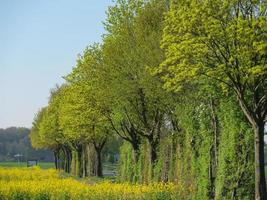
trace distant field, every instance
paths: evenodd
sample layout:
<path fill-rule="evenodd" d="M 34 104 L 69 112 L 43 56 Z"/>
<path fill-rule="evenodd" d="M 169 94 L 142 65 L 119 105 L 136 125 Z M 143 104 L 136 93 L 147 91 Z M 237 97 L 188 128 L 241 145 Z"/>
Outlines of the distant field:
<path fill-rule="evenodd" d="M 15 162 L 0 162 L 0 167 L 27 167 L 27 163 L 25 162 L 19 162 L 21 163 Z M 39 166 L 43 169 L 54 168 L 54 163 L 52 162 L 39 162 L 38 165 Z"/>
<path fill-rule="evenodd" d="M 117 166 L 116 164 L 104 163 L 103 166 L 103 172 L 104 176 L 109 177 L 113 177 L 117 175 Z M 19 162 L 21 163 L 15 162 L 0 162 L 0 167 L 27 167 L 27 163 L 25 162 Z M 54 163 L 52 162 L 40 162 L 37 164 L 41 167 L 39 168 L 45 169 L 54 168 Z"/>

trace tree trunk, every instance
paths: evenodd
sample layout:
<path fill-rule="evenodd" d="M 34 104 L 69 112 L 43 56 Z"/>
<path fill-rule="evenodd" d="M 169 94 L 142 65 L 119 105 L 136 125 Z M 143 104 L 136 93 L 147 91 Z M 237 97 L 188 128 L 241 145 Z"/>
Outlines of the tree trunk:
<path fill-rule="evenodd" d="M 264 123 L 263 121 L 259 123 L 254 128 L 254 134 L 255 160 L 255 199 L 258 200 L 265 200 L 267 199 L 266 188 L 265 169 L 264 162 Z"/>
<path fill-rule="evenodd" d="M 67 145 L 65 148 L 65 161 L 66 159 L 65 168 L 65 172 L 70 173 L 71 169 L 70 171 L 71 167 L 71 163 L 72 159 L 71 151 Z"/>
<path fill-rule="evenodd" d="M 107 140 L 107 137 L 105 138 L 100 142 L 99 143 L 94 141 L 93 143 L 96 153 L 96 163 L 95 168 L 96 176 L 101 177 L 103 176 L 102 167 L 102 162 L 101 153 L 104 146 Z"/>
<path fill-rule="evenodd" d="M 54 154 L 55 158 L 55 166 L 57 170 L 60 170 L 61 169 L 60 162 L 60 148 L 56 149 Z"/>
<path fill-rule="evenodd" d="M 83 165 L 82 166 L 82 174 L 83 178 L 88 176 L 87 169 L 87 155 L 86 157 L 87 153 L 86 146 L 88 145 L 83 145 L 82 152 L 83 156 L 82 161 Z"/>
<path fill-rule="evenodd" d="M 210 184 L 209 191 L 209 199 L 212 200 L 215 198 L 215 187 L 216 173 L 216 169 L 217 165 L 216 167 L 215 152 L 215 147 L 213 143 L 212 146 L 210 150 L 210 156 L 209 173 Z"/>
<path fill-rule="evenodd" d="M 259 106 L 259 93 L 258 89 L 254 91 L 254 104 L 255 104 L 257 109 L 253 108 L 250 108 L 244 98 L 244 94 L 242 92 L 240 88 L 240 86 L 235 86 L 235 91 L 237 95 L 240 106 L 243 112 L 252 126 L 254 131 L 254 142 L 255 172 L 255 200 L 265 200 L 267 199 L 266 188 L 265 169 L 264 156 L 264 126 L 265 122 L 264 122 L 266 115 L 266 107 L 258 107 L 256 106 Z"/>
<path fill-rule="evenodd" d="M 95 176 L 96 172 L 95 174 L 95 170 L 96 154 L 95 149 L 92 145 L 88 145 L 86 146 L 87 150 L 87 161 L 88 159 L 87 166 L 87 171 L 89 176 Z"/>
<path fill-rule="evenodd" d="M 83 168 L 82 163 L 82 147 L 80 144 L 76 150 L 77 152 L 77 166 L 76 171 L 77 169 L 76 174 L 77 176 L 82 177 L 83 174 L 82 173 L 83 170 L 81 169 Z"/>
<path fill-rule="evenodd" d="M 131 143 L 133 148 L 134 158 L 133 157 L 134 161 L 133 159 L 135 165 L 136 164 L 137 164 L 139 160 L 140 152 L 139 143 Z"/>
<path fill-rule="evenodd" d="M 151 161 L 152 165 L 154 165 L 157 159 L 157 148 L 152 142 L 151 147 Z"/>
<path fill-rule="evenodd" d="M 154 171 L 156 163 L 158 156 L 157 152 L 158 148 L 159 141 L 158 143 L 158 141 L 153 139 L 153 136 L 149 137 L 148 136 L 149 147 L 150 145 L 149 149 L 150 147 L 150 158 L 151 168 L 151 172 L 150 177 L 152 181 L 154 177 L 155 176 Z"/>
<path fill-rule="evenodd" d="M 153 135 L 149 137 L 148 136 L 148 140 L 150 145 L 150 159 L 152 166 L 153 167 L 157 160 L 157 155 L 158 157 L 157 153 L 159 142 L 159 138 L 153 139 Z"/>
<path fill-rule="evenodd" d="M 96 175 L 97 177 L 101 177 L 103 176 L 102 169 L 102 165 L 101 150 L 103 149 L 98 149 L 100 148 L 96 149 L 97 160 L 96 161 L 96 166 L 95 171 L 96 169 Z"/>
<path fill-rule="evenodd" d="M 66 147 L 64 145 L 62 148 L 64 159 L 64 161 L 63 166 L 64 164 L 63 168 L 66 173 L 67 171 L 68 165 L 67 167 L 68 163 L 68 160 Z"/>
<path fill-rule="evenodd" d="M 69 159 L 68 168 L 68 173 L 71 173 L 71 169 L 72 157 L 72 151 L 69 147 L 68 149 L 68 155 Z"/>
<path fill-rule="evenodd" d="M 54 150 L 54 160 L 55 168 L 58 169 L 58 150 Z"/>
<path fill-rule="evenodd" d="M 77 175 L 76 171 L 77 173 L 77 153 L 75 149 L 71 149 L 71 161 L 70 168 L 71 166 L 70 170 L 72 174 L 76 176 Z"/>
<path fill-rule="evenodd" d="M 218 118 L 216 112 L 215 104 L 215 100 L 213 99 L 212 98 L 210 102 L 211 116 L 211 126 L 213 133 L 212 144 L 210 151 L 210 159 L 209 174 L 210 182 L 209 199 L 213 200 L 215 197 L 216 183 L 215 185 L 217 171 L 218 159 L 218 154 L 219 136 L 219 131 Z"/>

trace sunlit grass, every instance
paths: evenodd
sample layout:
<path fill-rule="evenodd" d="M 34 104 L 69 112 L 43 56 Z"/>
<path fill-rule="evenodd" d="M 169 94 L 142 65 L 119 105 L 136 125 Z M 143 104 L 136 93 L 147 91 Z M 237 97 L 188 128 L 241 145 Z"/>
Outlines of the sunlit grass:
<path fill-rule="evenodd" d="M 18 168 L 23 167 L 27 167 L 27 162 L 0 162 L 0 167 L 20 167 Z M 54 167 L 54 163 L 52 162 L 38 162 L 38 166 L 43 169 L 55 168 Z"/>

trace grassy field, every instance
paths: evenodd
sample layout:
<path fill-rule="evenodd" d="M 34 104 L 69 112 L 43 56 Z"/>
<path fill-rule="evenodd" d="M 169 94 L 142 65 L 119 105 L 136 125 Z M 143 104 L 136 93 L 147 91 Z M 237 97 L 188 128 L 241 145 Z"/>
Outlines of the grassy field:
<path fill-rule="evenodd" d="M 27 167 L 27 163 L 25 162 L 19 162 L 21 163 L 15 162 L 0 162 L 0 167 L 16 167 L 16 168 L 20 167 L 18 168 L 23 167 Z M 52 162 L 39 162 L 38 165 L 40 168 L 45 169 L 54 168 L 54 163 Z"/>
<path fill-rule="evenodd" d="M 111 177 L 112 180 L 117 174 L 117 166 L 116 164 L 104 163 L 103 166 L 103 175 L 106 177 Z M 15 168 L 27 167 L 27 163 L 25 162 L 19 162 L 21 163 L 15 162 L 0 162 L 0 167 L 17 167 Z M 54 163 L 52 162 L 39 162 L 38 165 L 41 169 L 47 169 L 54 168 Z"/>

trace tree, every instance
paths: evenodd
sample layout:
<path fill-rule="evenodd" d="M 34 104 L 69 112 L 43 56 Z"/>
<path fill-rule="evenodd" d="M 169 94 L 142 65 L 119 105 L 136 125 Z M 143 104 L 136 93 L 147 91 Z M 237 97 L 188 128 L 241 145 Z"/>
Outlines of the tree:
<path fill-rule="evenodd" d="M 87 145 L 92 144 L 96 153 L 96 159 L 94 162 L 94 168 L 92 173 L 98 176 L 102 176 L 102 164 L 101 153 L 110 133 L 108 125 L 110 125 L 104 114 L 109 110 L 108 106 L 110 102 L 108 96 L 109 92 L 105 93 L 101 89 L 101 69 L 102 64 L 101 57 L 101 49 L 99 45 L 95 44 L 87 48 L 84 53 L 79 59 L 76 66 L 71 73 L 66 77 L 67 85 L 61 107 L 61 124 L 65 133 L 69 138 L 77 152 L 79 162 L 83 160 L 82 167 L 80 162 L 77 167 L 83 170 L 83 176 L 86 176 L 86 160 L 82 158 Z"/>
<path fill-rule="evenodd" d="M 254 130 L 255 160 L 255 199 L 260 200 L 267 199 L 266 192 L 266 185 L 264 167 L 264 122 L 267 112 L 267 53 L 267 22 L 266 18 L 267 12 L 266 2 L 259 0 L 254 1 L 246 0 L 226 0 L 228 1 L 214 0 L 194 1 L 184 0 L 180 1 L 174 0 L 171 3 L 171 9 L 166 17 L 164 33 L 162 41 L 162 46 L 165 51 L 166 59 L 157 70 L 162 76 L 165 81 L 165 87 L 171 90 L 179 91 L 189 84 L 197 84 L 200 80 L 208 78 L 215 80 L 224 87 L 234 91 L 241 109 Z"/>
<path fill-rule="evenodd" d="M 43 117 L 45 113 L 46 107 L 45 107 L 40 110 L 39 110 L 35 116 L 32 124 L 32 128 L 30 134 L 31 143 L 33 147 L 37 149 L 40 148 L 46 147 L 43 141 L 40 136 L 39 132 L 40 128 L 40 122 L 41 122 Z"/>
<path fill-rule="evenodd" d="M 108 32 L 105 36 L 103 47 L 104 61 L 109 70 L 110 82 L 109 84 L 113 90 L 114 96 L 117 102 L 113 118 L 119 122 L 113 123 L 113 127 L 120 136 L 125 140 L 131 143 L 134 151 L 135 162 L 139 161 L 138 160 L 140 148 L 140 138 L 144 138 L 149 142 L 151 164 L 154 165 L 157 160 L 157 153 L 164 124 L 164 118 L 166 115 L 170 116 L 171 107 L 170 103 L 173 99 L 170 94 L 162 89 L 162 81 L 156 76 L 151 76 L 150 69 L 160 64 L 163 58 L 163 53 L 160 47 L 160 40 L 162 32 L 163 13 L 167 10 L 167 1 L 118 1 L 117 4 L 109 9 L 108 16 L 105 27 Z"/>
<path fill-rule="evenodd" d="M 65 172 L 70 173 L 71 162 L 72 158 L 71 151 L 68 141 L 65 139 L 62 128 L 60 127 L 59 116 L 59 109 L 62 99 L 62 91 L 64 90 L 64 86 L 58 87 L 60 86 L 56 86 L 55 88 L 50 91 L 51 92 L 49 102 L 43 118 L 40 124 L 40 136 L 43 141 L 46 141 L 46 144 L 50 146 L 49 147 L 53 149 L 56 159 L 57 163 L 56 168 L 62 167 L 65 171 Z M 60 156 L 61 150 L 64 155 L 63 157 L 64 161 L 62 162 L 63 166 L 59 166 L 59 164 Z"/>
<path fill-rule="evenodd" d="M 51 90 L 51 93 L 48 106 L 41 109 L 36 116 L 34 120 L 33 125 L 30 136 L 32 144 L 34 148 L 46 148 L 50 149 L 54 152 L 55 164 L 56 169 L 63 168 L 66 172 L 70 173 L 70 165 L 72 157 L 71 156 L 71 151 L 69 146 L 60 127 L 59 122 L 59 109 L 62 87 L 61 88 L 57 86 L 55 89 Z M 60 154 L 61 151 L 63 151 L 64 157 L 64 163 L 63 161 L 64 166 L 59 166 Z"/>

